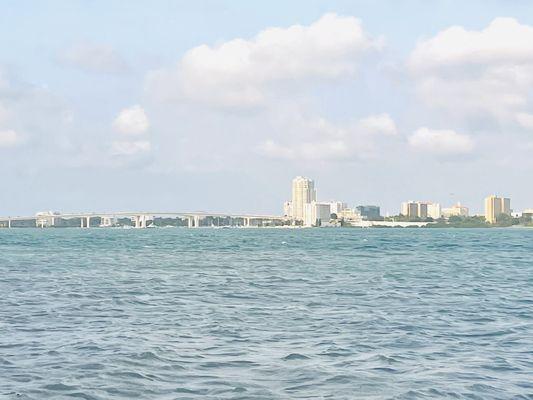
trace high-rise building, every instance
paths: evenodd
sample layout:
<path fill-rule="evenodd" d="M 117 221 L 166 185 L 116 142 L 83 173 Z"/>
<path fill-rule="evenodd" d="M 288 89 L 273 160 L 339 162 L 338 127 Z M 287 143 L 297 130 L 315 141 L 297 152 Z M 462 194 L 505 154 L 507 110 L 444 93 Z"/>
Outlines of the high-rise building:
<path fill-rule="evenodd" d="M 415 218 L 426 219 L 428 216 L 428 203 L 424 202 L 419 202 L 409 201 L 401 204 L 401 214 L 409 218 Z"/>
<path fill-rule="evenodd" d="M 434 219 L 438 219 L 442 217 L 442 213 L 441 206 L 439 203 L 435 203 L 429 202 L 431 203 L 427 203 L 427 216 L 432 218 Z"/>
<path fill-rule="evenodd" d="M 411 218 L 417 217 L 418 211 L 418 204 L 412 201 L 406 201 L 408 202 L 403 202 L 401 205 L 401 215 Z"/>
<path fill-rule="evenodd" d="M 507 215 L 511 215 L 512 210 L 511 209 L 510 198 L 502 198 L 502 213 L 506 214 Z"/>
<path fill-rule="evenodd" d="M 417 208 L 417 213 L 418 217 L 422 219 L 426 219 L 428 216 L 428 203 L 421 202 L 417 202 L 418 210 Z"/>
<path fill-rule="evenodd" d="M 380 207 L 379 206 L 369 205 L 361 205 L 356 207 L 357 210 L 363 218 L 370 221 L 375 220 L 380 220 L 381 218 L 380 211 Z"/>
<path fill-rule="evenodd" d="M 294 178 L 292 182 L 292 190 L 291 213 L 291 217 L 295 220 L 304 221 L 305 204 L 311 203 L 312 201 L 316 201 L 316 191 L 314 185 L 314 181 L 308 178 L 299 176 Z"/>
<path fill-rule="evenodd" d="M 501 198 L 494 195 L 490 195 L 485 200 L 485 218 L 487 222 L 491 223 L 495 223 L 498 217 L 502 214 L 511 215 L 510 200 L 509 198 Z"/>

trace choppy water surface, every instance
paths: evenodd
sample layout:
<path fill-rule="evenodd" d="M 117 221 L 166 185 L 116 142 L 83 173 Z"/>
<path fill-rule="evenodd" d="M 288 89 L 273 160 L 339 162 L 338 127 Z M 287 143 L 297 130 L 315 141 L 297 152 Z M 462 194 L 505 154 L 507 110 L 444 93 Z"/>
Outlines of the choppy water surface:
<path fill-rule="evenodd" d="M 485 399 L 533 399 L 533 230 L 494 229 L 476 230 L 382 229 L 369 230 L 343 229 L 285 230 L 251 229 L 220 230 L 206 229 L 114 230 L 90 229 L 0 230 L 0 398 L 169 399 L 207 398 L 226 399 L 279 399 L 283 398 L 382 399 L 454 398 Z"/>

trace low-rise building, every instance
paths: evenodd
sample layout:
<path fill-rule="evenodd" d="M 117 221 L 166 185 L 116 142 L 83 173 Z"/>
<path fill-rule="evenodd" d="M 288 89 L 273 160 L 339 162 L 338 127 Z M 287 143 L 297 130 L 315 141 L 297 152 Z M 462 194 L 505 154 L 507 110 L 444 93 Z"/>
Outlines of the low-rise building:
<path fill-rule="evenodd" d="M 356 207 L 356 209 L 359 213 L 362 218 L 371 221 L 379 220 L 383 218 L 381 217 L 380 212 L 380 208 L 379 206 L 371 205 L 361 205 Z"/>
<path fill-rule="evenodd" d="M 343 210 L 347 208 L 347 203 L 342 202 L 338 201 L 331 201 L 329 202 L 330 206 L 330 210 L 331 214 L 337 214 L 337 215 Z"/>
<path fill-rule="evenodd" d="M 326 203 L 313 201 L 304 205 L 304 225 L 309 227 L 314 226 L 325 226 L 329 225 L 331 218 L 331 212 L 330 203 Z"/>
<path fill-rule="evenodd" d="M 533 208 L 531 209 L 525 209 L 522 213 L 522 217 L 525 218 L 533 219 Z"/>
<path fill-rule="evenodd" d="M 56 219 L 59 214 L 58 212 L 47 211 L 45 212 L 37 212 L 35 215 L 35 222 L 37 227 L 48 227 L 55 226 Z"/>
<path fill-rule="evenodd" d="M 340 219 L 345 223 L 349 225 L 352 224 L 357 224 L 362 222 L 363 218 L 360 213 L 357 209 L 349 208 L 347 208 L 343 210 L 338 215 L 338 219 Z"/>
<path fill-rule="evenodd" d="M 442 209 L 442 216 L 445 218 L 449 218 L 453 216 L 458 216 L 465 217 L 469 216 L 469 208 L 463 205 L 459 202 L 458 203 L 450 207 Z"/>

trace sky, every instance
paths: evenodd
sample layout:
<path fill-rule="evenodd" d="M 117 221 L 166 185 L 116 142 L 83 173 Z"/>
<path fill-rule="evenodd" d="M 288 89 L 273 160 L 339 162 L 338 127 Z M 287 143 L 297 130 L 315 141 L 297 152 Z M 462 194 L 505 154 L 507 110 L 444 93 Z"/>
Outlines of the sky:
<path fill-rule="evenodd" d="M 46 210 L 69 212 L 136 210 L 282 213 L 282 203 L 290 197 L 291 179 L 299 174 L 315 179 L 319 200 L 341 200 L 351 205 L 380 204 L 384 213 L 397 214 L 402 200 L 435 201 L 447 207 L 459 201 L 475 212 L 482 212 L 483 198 L 492 193 L 511 197 L 514 211 L 533 207 L 533 2 L 525 0 L 441 1 L 243 1 L 45 1 L 3 0 L 0 10 L 0 215 L 29 215 Z"/>

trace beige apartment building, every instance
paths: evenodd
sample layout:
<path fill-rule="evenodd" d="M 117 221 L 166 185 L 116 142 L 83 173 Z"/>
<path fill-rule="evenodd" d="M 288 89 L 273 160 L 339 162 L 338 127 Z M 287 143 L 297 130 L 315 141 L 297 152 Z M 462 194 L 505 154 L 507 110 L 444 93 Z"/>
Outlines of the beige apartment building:
<path fill-rule="evenodd" d="M 412 201 L 408 201 L 401 204 L 401 214 L 409 218 L 419 218 L 424 219 L 428 217 L 428 202 L 422 202 L 418 201 L 416 202 Z"/>
<path fill-rule="evenodd" d="M 511 215 L 510 198 L 502 198 L 495 195 L 490 195 L 485 200 L 485 217 L 486 221 L 492 224 L 496 222 L 498 216 L 502 214 Z"/>
<path fill-rule="evenodd" d="M 305 205 L 317 200 L 316 199 L 316 190 L 314 185 L 314 181 L 305 177 L 299 176 L 294 178 L 292 182 L 292 200 L 290 206 L 291 217 L 295 220 L 303 221 L 305 216 Z"/>

